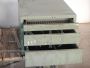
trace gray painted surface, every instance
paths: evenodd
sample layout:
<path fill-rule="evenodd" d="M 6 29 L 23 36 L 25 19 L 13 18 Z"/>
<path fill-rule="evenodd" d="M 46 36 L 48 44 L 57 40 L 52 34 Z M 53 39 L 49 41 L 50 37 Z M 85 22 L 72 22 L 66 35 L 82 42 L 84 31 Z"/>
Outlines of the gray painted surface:
<path fill-rule="evenodd" d="M 57 30 L 70 29 L 77 29 L 79 27 L 75 24 L 77 23 L 61 23 L 59 24 L 40 24 L 28 25 L 24 25 L 24 31 L 34 31 L 47 30 Z"/>
<path fill-rule="evenodd" d="M 79 43 L 79 33 L 69 33 L 67 34 L 64 33 L 60 34 L 50 34 L 36 35 L 24 35 L 24 46 L 30 46 L 43 45 L 41 46 L 45 45 L 49 45 L 60 44 L 68 44 Z"/>
<path fill-rule="evenodd" d="M 45 66 L 54 65 L 58 65 L 71 64 L 75 64 L 83 62 L 82 61 L 82 50 L 80 49 L 68 49 L 66 50 L 53 50 L 47 51 L 49 50 L 45 51 L 39 51 L 25 52 L 25 67 L 29 67 L 38 66 Z"/>
<path fill-rule="evenodd" d="M 64 15 L 75 15 L 73 11 L 67 6 L 63 0 L 19 0 L 20 16 L 22 17 L 25 16 L 58 16 L 61 15 L 59 16 Z"/>

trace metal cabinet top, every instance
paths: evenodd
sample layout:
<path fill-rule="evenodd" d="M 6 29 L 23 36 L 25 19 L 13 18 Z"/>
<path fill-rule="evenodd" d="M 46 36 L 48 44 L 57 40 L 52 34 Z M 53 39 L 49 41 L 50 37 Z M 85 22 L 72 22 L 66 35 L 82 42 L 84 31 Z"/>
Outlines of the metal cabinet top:
<path fill-rule="evenodd" d="M 19 0 L 19 9 L 20 17 L 31 16 L 29 17 L 36 16 L 60 16 L 60 15 L 62 16 L 65 15 L 63 16 L 68 15 L 75 15 L 75 14 L 68 6 L 64 1 L 65 0 Z"/>

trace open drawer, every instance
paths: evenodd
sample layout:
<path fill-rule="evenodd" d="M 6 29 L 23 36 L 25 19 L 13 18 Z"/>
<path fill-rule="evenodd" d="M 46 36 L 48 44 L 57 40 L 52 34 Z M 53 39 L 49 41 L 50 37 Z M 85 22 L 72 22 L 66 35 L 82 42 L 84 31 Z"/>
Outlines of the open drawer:
<path fill-rule="evenodd" d="M 40 31 L 44 30 L 42 31 L 49 30 L 57 30 L 70 29 L 77 29 L 79 27 L 75 24 L 77 23 L 55 23 L 55 22 L 51 24 L 52 23 L 48 24 L 46 21 L 46 24 L 42 23 L 43 24 L 28 24 L 23 26 L 25 32 L 26 31 Z"/>
<path fill-rule="evenodd" d="M 36 31 L 31 33 L 31 36 L 29 32 L 25 33 L 24 38 L 24 46 L 30 46 L 43 45 L 47 45 L 60 44 L 68 44 L 79 43 L 79 34 L 74 31 L 76 30 L 71 29 L 73 30 L 52 30 L 50 35 L 49 32 L 50 31 L 38 31 L 40 32 Z"/>
<path fill-rule="evenodd" d="M 25 61 L 26 59 L 25 63 L 25 67 L 41 66 L 57 65 L 70 64 L 81 63 L 82 61 L 82 53 L 81 49 L 65 49 L 61 50 L 52 50 L 38 51 L 26 51 L 25 54 Z"/>

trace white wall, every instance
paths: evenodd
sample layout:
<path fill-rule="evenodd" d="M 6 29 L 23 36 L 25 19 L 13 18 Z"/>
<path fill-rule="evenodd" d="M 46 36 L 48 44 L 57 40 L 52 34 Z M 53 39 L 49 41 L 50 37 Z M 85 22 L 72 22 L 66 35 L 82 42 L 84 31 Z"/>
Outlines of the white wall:
<path fill-rule="evenodd" d="M 13 25 L 13 26 L 17 26 L 18 24 L 18 4 L 17 0 L 0 0 L 0 26 L 8 26 L 6 27 Z"/>
<path fill-rule="evenodd" d="M 65 1 L 73 10 L 77 15 L 77 22 L 83 23 L 88 22 L 90 22 L 90 0 L 65 0 Z"/>

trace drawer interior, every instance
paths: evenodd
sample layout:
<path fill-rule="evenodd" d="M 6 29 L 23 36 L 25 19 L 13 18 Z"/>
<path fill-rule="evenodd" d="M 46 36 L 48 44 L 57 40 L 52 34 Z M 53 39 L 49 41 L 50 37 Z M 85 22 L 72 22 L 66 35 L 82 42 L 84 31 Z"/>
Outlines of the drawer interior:
<path fill-rule="evenodd" d="M 43 50 L 55 50 L 68 49 L 77 49 L 78 48 L 76 44 L 60 44 L 58 45 L 45 45 L 41 46 L 43 45 L 39 46 L 38 45 L 36 46 L 27 46 L 23 47 L 26 49 L 24 50 L 35 51 L 38 50 L 36 51 Z"/>
<path fill-rule="evenodd" d="M 63 30 L 63 33 L 75 33 L 77 32 L 73 29 L 69 29 L 71 30 Z"/>
<path fill-rule="evenodd" d="M 75 33 L 77 32 L 73 29 L 67 29 L 63 30 L 50 30 L 38 31 L 24 31 L 24 35 L 31 35 L 44 34 L 56 34 L 69 33 Z"/>
<path fill-rule="evenodd" d="M 52 24 L 57 23 L 72 23 L 70 22 L 74 23 L 74 19 L 72 18 L 65 18 L 67 19 L 64 18 L 57 20 L 46 20 L 42 21 L 44 20 L 38 20 L 40 21 L 36 20 L 37 21 L 33 20 L 35 21 L 23 20 L 23 24 L 25 25 L 34 24 L 50 24 L 54 23 Z"/>

